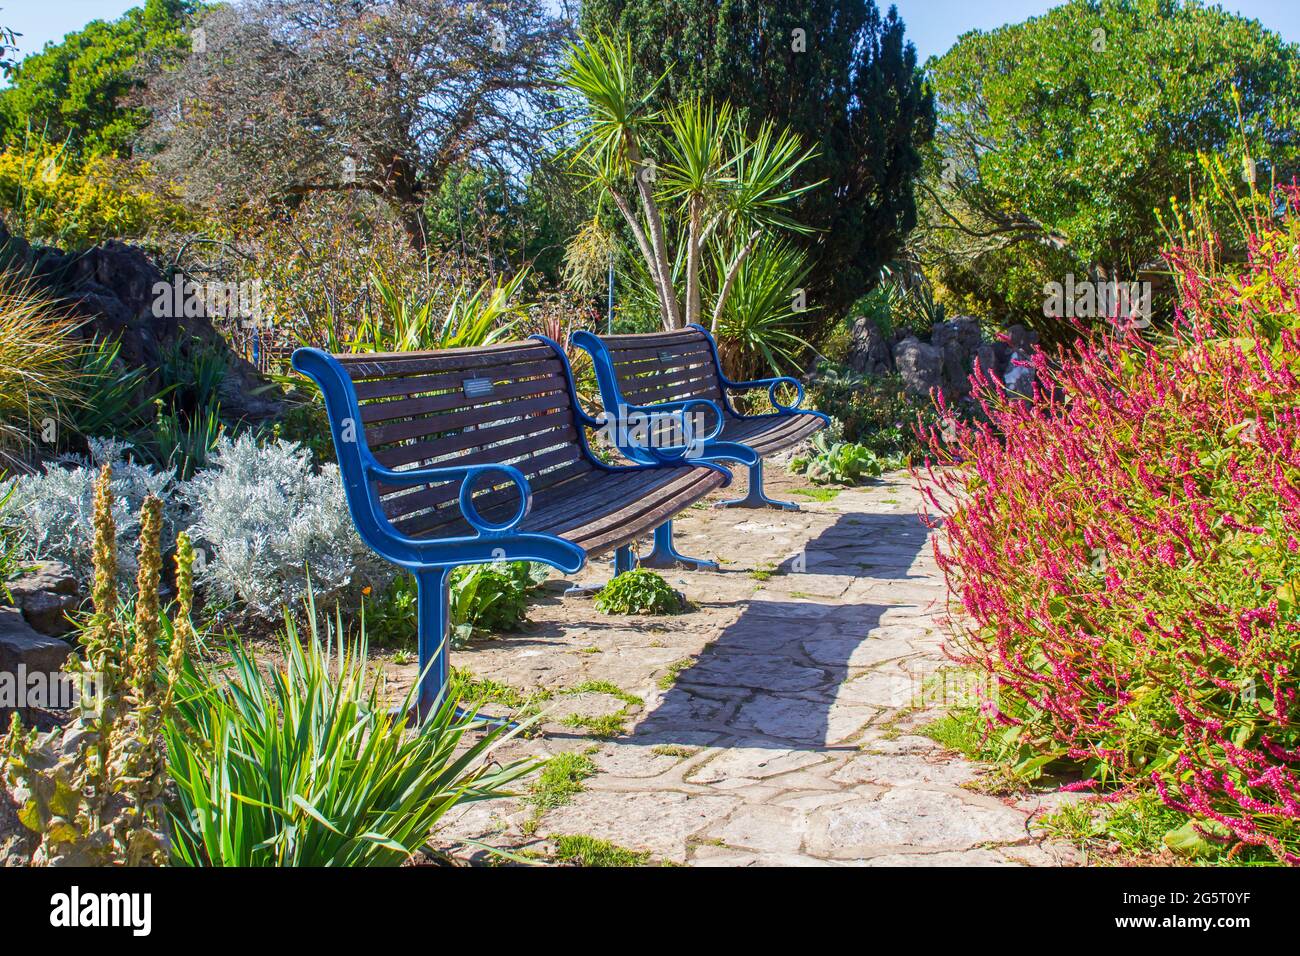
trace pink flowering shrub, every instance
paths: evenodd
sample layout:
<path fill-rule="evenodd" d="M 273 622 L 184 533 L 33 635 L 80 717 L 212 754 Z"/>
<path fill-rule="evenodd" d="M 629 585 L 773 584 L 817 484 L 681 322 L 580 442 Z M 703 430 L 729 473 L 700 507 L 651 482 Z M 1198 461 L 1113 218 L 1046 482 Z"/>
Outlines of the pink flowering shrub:
<path fill-rule="evenodd" d="M 1207 250 L 1176 250 L 1168 257 L 1180 278 L 1182 306 L 1173 339 L 1092 338 L 1049 363 L 1041 353 L 1033 359 L 1040 385 L 1036 404 L 1010 401 L 986 381 L 977 390 L 989 420 L 932 437 L 933 466 L 924 484 L 945 520 L 935 546 L 963 625 L 952 656 L 996 678 L 984 709 L 993 741 L 1026 777 L 1068 768 L 1090 784 L 1135 792 L 1153 786 L 1167 805 L 1190 817 L 1193 839 L 1244 850 L 1258 846 L 1285 863 L 1300 864 L 1300 379 L 1300 190 L 1282 192 L 1286 215 L 1255 229 L 1246 266 L 1206 273 Z"/>

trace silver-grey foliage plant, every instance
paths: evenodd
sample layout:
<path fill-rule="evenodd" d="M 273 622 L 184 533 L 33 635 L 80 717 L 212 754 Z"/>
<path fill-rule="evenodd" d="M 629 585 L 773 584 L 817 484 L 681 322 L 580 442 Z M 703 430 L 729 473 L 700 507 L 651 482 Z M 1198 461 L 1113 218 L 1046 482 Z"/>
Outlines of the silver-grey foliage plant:
<path fill-rule="evenodd" d="M 93 511 L 94 483 L 103 464 L 113 463 L 113 511 L 117 529 L 119 581 L 126 585 L 135 579 L 137 568 L 135 543 L 139 536 L 141 503 L 151 494 L 164 501 L 162 546 L 166 552 L 173 548 L 180 515 L 170 491 L 175 483 L 170 473 L 160 473 L 129 458 L 129 446 L 119 441 L 90 439 L 90 457 L 68 455 L 46 465 L 40 474 L 18 476 L 0 486 L 0 497 L 6 487 L 13 486 L 13 493 L 0 517 L 0 524 L 17 537 L 22 559 L 61 560 L 84 584 L 92 581 Z"/>
<path fill-rule="evenodd" d="M 316 472 L 306 448 L 280 439 L 260 446 L 247 434 L 234 440 L 222 438 L 209 458 L 209 466 L 180 489 L 194 522 L 191 533 L 206 554 L 195 575 L 216 599 L 241 603 L 257 615 L 274 621 L 284 606 L 299 608 L 308 591 L 308 576 L 317 601 L 327 600 L 349 588 L 386 582 L 392 573 L 361 541 L 349 516 L 337 466 L 328 464 Z"/>

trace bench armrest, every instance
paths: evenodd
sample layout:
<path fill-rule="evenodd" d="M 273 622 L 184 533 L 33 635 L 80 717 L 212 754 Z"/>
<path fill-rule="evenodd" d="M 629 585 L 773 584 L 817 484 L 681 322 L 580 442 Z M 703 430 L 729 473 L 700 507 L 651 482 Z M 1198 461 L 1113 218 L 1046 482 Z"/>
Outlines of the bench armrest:
<path fill-rule="evenodd" d="M 721 409 L 711 399 L 692 398 L 650 405 L 619 405 L 617 419 L 612 423 L 617 431 L 612 437 L 616 447 L 629 448 L 647 455 L 658 463 L 676 463 L 691 457 L 692 450 L 702 450 L 704 444 L 716 438 L 722 429 L 724 421 Z M 675 418 L 684 440 L 682 445 L 666 447 L 636 441 L 637 429 L 629 426 L 629 420 L 644 415 L 652 426 L 657 418 Z M 690 410 L 697 405 L 713 412 L 715 422 L 705 435 L 697 435 Z M 607 428 L 611 423 L 606 412 L 602 426 Z"/>
<path fill-rule="evenodd" d="M 714 424 L 707 434 L 694 438 L 698 441 L 707 442 L 716 438 L 721 431 L 724 423 L 723 413 L 716 402 L 705 398 L 690 398 L 686 399 L 649 405 L 626 406 L 626 411 L 644 414 L 671 413 L 680 413 L 684 425 L 689 424 L 690 410 L 692 406 L 702 406 L 713 413 Z"/>
<path fill-rule="evenodd" d="M 725 382 L 726 387 L 732 389 L 740 391 L 758 388 L 767 387 L 769 399 L 773 406 L 781 412 L 792 412 L 800 409 L 805 396 L 804 388 L 801 382 L 790 376 L 777 377 L 744 382 L 734 382 L 729 380 Z M 784 384 L 793 385 L 798 393 L 793 404 L 789 405 L 782 404 L 776 396 L 777 387 Z"/>
<path fill-rule="evenodd" d="M 368 477 L 392 485 L 417 485 L 441 483 L 460 479 L 459 507 L 467 522 L 482 535 L 500 535 L 514 530 L 530 511 L 532 502 L 532 492 L 526 476 L 514 466 L 494 463 L 396 471 L 371 463 L 367 468 Z M 516 513 L 506 522 L 488 522 L 478 511 L 472 499 L 475 482 L 482 474 L 496 472 L 511 480 L 520 492 L 520 502 Z"/>

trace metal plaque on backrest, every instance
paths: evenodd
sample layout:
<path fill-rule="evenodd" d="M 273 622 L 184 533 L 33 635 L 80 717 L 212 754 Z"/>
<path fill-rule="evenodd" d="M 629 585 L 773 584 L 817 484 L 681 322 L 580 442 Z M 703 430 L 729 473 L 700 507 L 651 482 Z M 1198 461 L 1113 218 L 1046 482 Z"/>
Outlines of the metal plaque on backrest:
<path fill-rule="evenodd" d="M 494 381 L 489 378 L 469 378 L 462 381 L 463 394 L 469 399 L 478 399 L 492 395 L 494 391 Z"/>

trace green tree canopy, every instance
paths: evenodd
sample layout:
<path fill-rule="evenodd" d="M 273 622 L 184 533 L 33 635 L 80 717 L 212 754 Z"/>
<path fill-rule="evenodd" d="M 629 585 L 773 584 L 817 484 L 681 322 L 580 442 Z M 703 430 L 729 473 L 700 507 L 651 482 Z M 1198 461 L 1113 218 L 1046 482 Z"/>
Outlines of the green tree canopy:
<path fill-rule="evenodd" d="M 1200 180 L 1201 157 L 1222 163 L 1240 182 L 1248 146 L 1259 186 L 1293 177 L 1300 156 L 1300 50 L 1256 22 L 1200 3 L 1175 0 L 1075 0 L 1027 22 L 963 36 L 947 54 L 927 64 L 938 97 L 939 126 L 928 156 L 917 250 L 951 296 L 995 315 L 1043 323 L 1043 282 L 1064 280 L 1064 273 L 1131 281 L 1158 257 L 1164 238 L 1157 211 L 1168 213 L 1171 197 L 1185 203 Z"/>
<path fill-rule="evenodd" d="M 657 93 L 658 105 L 666 107 L 697 97 L 706 102 L 730 103 L 742 123 L 752 130 L 766 120 L 793 132 L 817 155 L 798 170 L 795 186 L 825 182 L 799 197 L 791 216 L 816 231 L 797 239 L 812 263 L 808 303 L 825 324 L 873 283 L 881 265 L 895 257 L 915 221 L 913 182 L 921 167 L 920 146 L 930 141 L 934 119 L 933 100 L 921 77 L 914 48 L 904 40 L 904 25 L 892 7 L 884 16 L 870 0 L 586 0 L 581 9 L 585 33 L 614 30 L 630 37 L 638 66 L 652 78 L 667 74 Z"/>
<path fill-rule="evenodd" d="M 147 112 L 126 102 L 148 73 L 157 70 L 166 59 L 189 46 L 188 20 L 200 5 L 192 0 L 147 0 L 142 7 L 133 8 L 116 21 L 94 20 L 81 30 L 67 35 L 61 43 L 47 44 L 44 50 L 28 56 L 10 70 L 11 86 L 0 92 L 0 131 L 6 141 L 20 140 L 29 126 L 52 141 L 70 140 L 77 151 L 123 151 L 149 118 Z"/>

